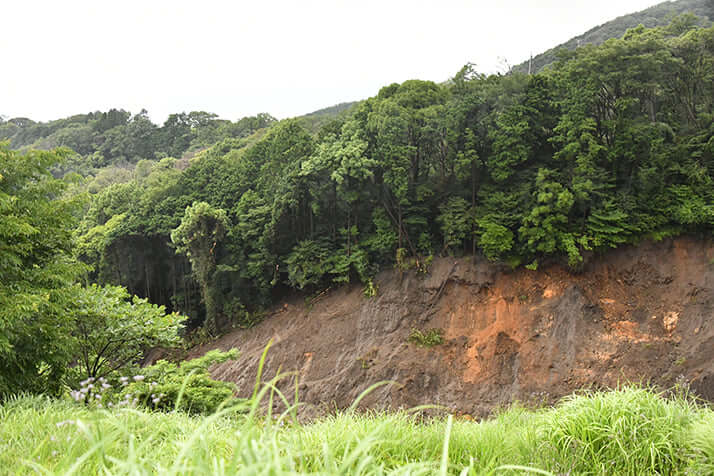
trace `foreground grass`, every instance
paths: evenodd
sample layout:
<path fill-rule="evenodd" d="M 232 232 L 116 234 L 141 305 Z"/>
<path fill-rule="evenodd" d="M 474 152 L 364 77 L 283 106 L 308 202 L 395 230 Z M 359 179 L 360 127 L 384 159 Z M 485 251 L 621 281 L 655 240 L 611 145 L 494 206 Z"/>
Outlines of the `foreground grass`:
<path fill-rule="evenodd" d="M 310 473 L 327 475 L 432 474 L 714 474 L 714 412 L 682 397 L 665 398 L 647 389 L 625 388 L 620 390 L 570 397 L 553 408 L 533 411 L 515 407 L 481 423 L 444 418 L 425 422 L 406 413 L 341 414 L 306 425 L 294 424 L 287 413 L 277 420 L 225 413 L 201 418 L 178 413 L 168 414 L 125 409 L 112 411 L 90 410 L 73 403 L 23 397 L 0 406 L 0 471 L 4 474 L 267 474 L 273 475 Z"/>

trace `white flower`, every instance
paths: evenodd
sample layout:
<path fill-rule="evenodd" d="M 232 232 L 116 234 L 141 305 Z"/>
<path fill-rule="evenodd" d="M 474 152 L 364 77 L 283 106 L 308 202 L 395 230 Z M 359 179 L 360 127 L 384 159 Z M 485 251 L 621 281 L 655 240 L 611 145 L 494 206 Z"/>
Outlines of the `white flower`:
<path fill-rule="evenodd" d="M 139 382 L 137 381 L 141 381 L 145 379 L 145 376 L 141 375 L 137 375 L 133 377 L 133 380 Z"/>

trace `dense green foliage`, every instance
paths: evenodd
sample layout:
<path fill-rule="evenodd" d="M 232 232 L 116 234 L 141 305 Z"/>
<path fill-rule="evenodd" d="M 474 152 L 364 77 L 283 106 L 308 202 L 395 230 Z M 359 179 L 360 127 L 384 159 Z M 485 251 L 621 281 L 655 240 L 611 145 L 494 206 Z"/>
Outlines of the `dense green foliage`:
<path fill-rule="evenodd" d="M 201 357 L 185 361 L 178 364 L 161 359 L 157 363 L 140 369 L 141 380 L 133 380 L 118 393 L 116 402 L 127 401 L 136 401 L 138 405 L 155 410 L 172 411 L 178 409 L 189 413 L 209 415 L 228 405 L 240 405 L 243 400 L 232 398 L 237 387 L 232 383 L 214 380 L 210 376 L 208 369 L 211 365 L 236 358 L 238 354 L 235 349 L 229 352 L 223 352 L 218 350 L 210 351 Z"/>
<path fill-rule="evenodd" d="M 46 388 L 52 391 L 57 391 L 61 376 L 71 355 L 71 318 L 65 311 L 74 301 L 77 291 L 74 283 L 82 269 L 71 257 L 71 225 L 74 220 L 75 202 L 58 198 L 63 184 L 50 178 L 47 169 L 57 158 L 52 153 L 34 152 L 22 157 L 0 145 L 0 277 L 0 388 L 0 396 L 13 391 L 38 391 Z"/>
<path fill-rule="evenodd" d="M 187 207 L 181 223 L 171 234 L 171 238 L 178 252 L 185 253 L 191 264 L 194 275 L 201 288 L 206 310 L 206 327 L 209 332 L 215 332 L 219 326 L 217 320 L 220 314 L 217 305 L 216 286 L 213 280 L 216 275 L 216 248 L 224 237 L 229 226 L 229 221 L 224 210 L 214 208 L 206 202 L 194 202 L 192 206 Z"/>
<path fill-rule="evenodd" d="M 74 326 L 73 337 L 77 342 L 81 354 L 80 360 L 81 377 L 97 379 L 108 376 L 114 372 L 141 360 L 145 351 L 153 346 L 177 346 L 180 341 L 178 333 L 181 328 L 182 317 L 175 314 L 166 314 L 163 307 L 155 305 L 135 296 L 129 301 L 130 296 L 124 288 L 113 286 L 100 287 L 93 285 L 81 289 L 71 307 L 66 311 L 72 318 Z"/>
<path fill-rule="evenodd" d="M 129 181 L 105 186 L 94 197 L 78 231 L 80 257 L 94 268 L 92 280 L 127 286 L 130 291 L 193 316 L 192 326 L 203 321 L 211 333 L 249 322 L 254 312 L 291 288 L 311 292 L 335 284 L 369 280 L 386 265 L 426 270 L 431 256 L 441 254 L 481 253 L 490 259 L 534 268 L 544 260 L 562 260 L 576 270 L 594 253 L 647 237 L 657 238 L 687 232 L 710 233 L 714 224 L 714 28 L 699 28 L 681 17 L 666 27 L 630 29 L 622 38 L 582 47 L 562 57 L 554 67 L 536 75 L 482 76 L 466 65 L 447 85 L 415 80 L 387 86 L 374 97 L 339 112 L 313 135 L 302 120 L 283 120 L 252 139 L 225 139 L 191 159 L 187 168 L 173 159 L 138 162 Z"/>
<path fill-rule="evenodd" d="M 587 44 L 599 45 L 612 38 L 619 38 L 629 29 L 642 25 L 649 28 L 668 25 L 675 17 L 680 16 L 676 21 L 683 25 L 699 24 L 701 26 L 710 26 L 714 20 L 714 0 L 677 0 L 675 1 L 666 1 L 641 11 L 619 17 L 604 24 L 596 27 L 568 41 L 513 67 L 512 72 L 528 73 L 530 66 L 530 71 L 535 73 L 553 64 L 557 61 L 559 51 L 565 49 L 570 51 Z"/>
<path fill-rule="evenodd" d="M 138 407 L 150 410 L 169 411 L 179 410 L 194 414 L 210 415 L 222 409 L 240 407 L 246 401 L 233 397 L 237 389 L 234 384 L 215 380 L 209 374 L 208 367 L 237 357 L 238 351 L 234 349 L 228 352 L 213 350 L 200 357 L 177 363 L 161 359 L 152 365 L 141 367 L 131 366 L 110 374 L 87 378 L 78 383 L 77 388 L 70 391 L 70 395 L 74 400 L 95 408 L 107 408 Z"/>
<path fill-rule="evenodd" d="M 150 346 L 176 343 L 181 317 L 175 314 L 166 315 L 165 309 L 138 298 L 128 301 L 129 295 L 122 287 L 84 287 L 78 284 L 87 270 L 74 256 L 73 230 L 78 220 L 79 200 L 63 195 L 64 183 L 53 178 L 47 170 L 60 160 L 62 154 L 36 151 L 21 155 L 0 145 L 0 399 L 17 392 L 37 392 L 56 393 L 74 377 L 95 377 L 105 375 L 140 359 L 144 350 Z"/>
<path fill-rule="evenodd" d="M 346 118 L 357 103 L 353 102 L 346 102 L 312 112 L 298 118 L 303 126 L 311 132 L 316 133 L 320 131 L 325 126 L 336 119 Z"/>
<path fill-rule="evenodd" d="M 631 388 L 572 397 L 551 408 L 533 411 L 515 407 L 482 422 L 448 419 L 423 420 L 407 413 L 369 414 L 344 413 L 303 425 L 294 422 L 289 411 L 276 420 L 255 416 L 250 402 L 244 402 L 245 413 L 218 414 L 197 419 L 182 412 L 162 413 L 128 409 L 106 411 L 37 398 L 23 398 L 0 405 L 0 467 L 9 474 L 262 474 L 438 475 L 553 474 L 651 475 L 664 474 L 711 474 L 714 469 L 714 413 L 682 397 L 666 398 L 643 389 Z"/>
<path fill-rule="evenodd" d="M 265 113 L 243 118 L 235 122 L 219 119 L 215 114 L 199 111 L 171 114 L 160 128 L 149 119 L 146 109 L 134 115 L 122 109 L 112 109 L 107 112 L 95 112 L 77 115 L 45 123 L 35 122 L 27 118 L 11 118 L 0 122 L 0 140 L 8 140 L 12 149 L 51 149 L 59 147 L 69 147 L 82 157 L 78 160 L 67 162 L 62 170 L 80 170 L 86 173 L 92 169 L 110 165 L 122 165 L 133 164 L 143 159 L 153 160 L 168 157 L 180 158 L 186 153 L 194 153 L 224 139 L 241 139 L 275 122 L 274 118 Z"/>
<path fill-rule="evenodd" d="M 680 233 L 710 233 L 714 222 L 714 27 L 702 28 L 692 16 L 679 16 L 663 27 L 634 27 L 619 38 L 565 52 L 552 67 L 537 74 L 480 75 L 468 64 L 444 85 L 416 79 L 384 87 L 378 95 L 356 104 L 342 104 L 301 118 L 277 122 L 265 114 L 231 123 L 206 112 L 172 114 L 161 127 L 152 124 L 144 111 L 136 115 L 120 110 L 82 115 L 42 124 L 16 117 L 0 124 L 0 134 L 18 148 L 66 145 L 74 149 L 63 165 L 41 163 L 42 152 L 31 152 L 26 165 L 38 173 L 48 168 L 67 183 L 65 190 L 27 190 L 26 204 L 38 194 L 55 199 L 27 216 L 0 226 L 14 257 L 0 261 L 18 280 L 33 281 L 28 273 L 48 273 L 53 266 L 58 289 L 71 289 L 79 274 L 73 255 L 92 268 L 86 281 L 126 287 L 130 293 L 191 316 L 190 328 L 203 324 L 210 334 L 255 321 L 256 311 L 292 289 L 312 292 L 337 284 L 359 281 L 369 284 L 377 271 L 392 266 L 426 271 L 434 254 L 481 254 L 492 260 L 534 268 L 545 260 L 560 260 L 577 270 L 594 254 L 645 237 L 659 238 Z M 60 233 L 49 250 L 10 241 L 9 236 L 29 238 L 33 222 L 41 219 Z M 681 1 L 671 5 L 699 12 L 710 4 Z M 33 301 L 14 294 L 26 308 L 40 305 L 38 290 Z M 0 213 L 19 208 L 0 196 Z M 82 211 L 69 206 L 87 195 L 91 197 Z M 52 293 L 42 305 L 58 305 L 62 298 Z M 73 240 L 69 233 L 76 216 L 82 217 Z M 658 6 L 647 15 L 669 19 Z M 55 186 L 60 182 L 43 181 L 32 186 Z"/>

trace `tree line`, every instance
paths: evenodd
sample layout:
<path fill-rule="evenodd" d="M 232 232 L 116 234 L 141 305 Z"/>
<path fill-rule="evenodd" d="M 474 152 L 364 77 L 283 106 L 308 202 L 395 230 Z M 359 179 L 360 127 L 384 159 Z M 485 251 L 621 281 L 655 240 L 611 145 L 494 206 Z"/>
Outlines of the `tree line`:
<path fill-rule="evenodd" d="M 63 162 L 63 169 L 56 172 L 65 173 L 70 170 L 86 173 L 109 166 L 134 164 L 143 159 L 155 160 L 170 156 L 179 158 L 183 156 L 206 148 L 225 138 L 242 138 L 275 122 L 275 118 L 266 113 L 242 118 L 234 122 L 218 118 L 216 114 L 200 111 L 170 114 L 162 126 L 154 125 L 144 108 L 136 115 L 122 109 L 112 109 L 105 112 L 98 111 L 47 122 L 36 122 L 24 117 L 17 117 L 4 120 L 0 116 L 0 141 L 7 140 L 11 148 L 18 150 L 40 149 L 47 150 L 59 147 L 66 147 L 77 153 Z"/>
<path fill-rule="evenodd" d="M 126 183 L 110 185 L 95 196 L 79 230 L 81 259 L 95 267 L 90 279 L 125 285 L 133 292 L 187 313 L 214 332 L 234 321 L 249 321 L 253 312 L 291 289 L 313 290 L 358 280 L 368 285 L 377 271 L 390 266 L 425 268 L 433 255 L 479 253 L 490 259 L 534 268 L 544 260 L 562 260 L 576 270 L 594 253 L 647 237 L 659 238 L 686 232 L 710 232 L 714 219 L 712 178 L 714 146 L 714 30 L 683 21 L 652 29 L 638 27 L 599 46 L 588 45 L 562 54 L 556 65 L 537 74 L 481 75 L 469 64 L 444 85 L 416 80 L 390 85 L 312 133 L 298 120 L 280 121 L 254 141 L 226 139 L 195 157 L 184 171 L 174 158 L 161 159 Z"/>
<path fill-rule="evenodd" d="M 513 67 L 513 71 L 525 73 L 529 71 L 537 72 L 557 61 L 558 51 L 562 49 L 573 50 L 585 44 L 593 44 L 598 45 L 611 38 L 619 38 L 629 29 L 642 25 L 649 28 L 667 26 L 673 21 L 686 24 L 704 27 L 711 26 L 714 19 L 714 0 L 677 0 L 675 1 L 665 1 L 641 11 L 622 16 L 595 27 L 586 32 L 542 53 L 535 56 L 524 62 Z"/>
<path fill-rule="evenodd" d="M 132 293 L 190 316 L 188 325 L 216 333 L 232 325 L 250 325 L 258 311 L 286 293 L 301 290 L 309 293 L 343 283 L 362 282 L 368 295 L 377 292 L 371 278 L 387 266 L 426 271 L 433 256 L 480 254 L 491 260 L 534 269 L 545 261 L 561 261 L 577 271 L 594 255 L 623 244 L 684 233 L 711 233 L 714 222 L 714 28 L 700 28 L 688 21 L 676 21 L 665 27 L 630 29 L 623 37 L 561 53 L 555 65 L 536 74 L 484 75 L 468 64 L 445 84 L 414 80 L 384 87 L 377 94 L 310 130 L 300 118 L 262 124 L 243 136 L 213 137 L 218 141 L 189 160 L 177 153 L 150 153 L 121 180 L 108 180 L 91 190 L 82 174 L 67 174 L 65 194 L 80 199 L 89 191 L 75 231 L 74 256 L 90 267 L 84 281 L 124 286 Z"/>

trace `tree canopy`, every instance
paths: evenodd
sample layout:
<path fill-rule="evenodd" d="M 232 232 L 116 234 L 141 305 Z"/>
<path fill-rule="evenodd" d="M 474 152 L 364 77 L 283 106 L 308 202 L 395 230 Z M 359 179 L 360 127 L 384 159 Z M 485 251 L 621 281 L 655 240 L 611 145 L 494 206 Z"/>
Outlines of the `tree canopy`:
<path fill-rule="evenodd" d="M 446 84 L 415 80 L 383 87 L 376 96 L 345 108 L 322 112 L 317 123 L 295 118 L 278 122 L 264 115 L 228 124 L 207 113 L 175 114 L 161 128 L 147 123 L 144 116 L 113 111 L 77 119 L 76 133 L 85 126 L 103 137 L 97 150 L 72 158 L 79 173 L 109 157 L 132 157 L 129 167 L 116 161 L 91 177 L 63 176 L 70 185 L 53 207 L 89 192 L 85 213 L 61 211 L 70 218 L 82 215 L 76 233 L 78 258 L 92 267 L 87 279 L 106 285 L 123 285 L 132 293 L 190 316 L 189 326 L 205 325 L 210 332 L 253 322 L 257 311 L 291 290 L 311 292 L 351 281 L 368 285 L 379 270 L 394 266 L 425 271 L 434 254 L 481 254 L 491 260 L 534 267 L 546 261 L 562 262 L 576 271 L 599 253 L 624 244 L 683 233 L 712 233 L 714 220 L 714 27 L 704 28 L 682 17 L 657 28 L 635 27 L 619 37 L 563 53 L 552 67 L 537 74 L 483 75 L 467 64 Z M 51 125 L 10 118 L 0 129 L 13 131 L 13 142 L 21 139 L 23 129 L 44 130 Z M 32 229 L 6 222 L 4 234 L 32 241 Z M 69 251 L 71 237 L 62 233 L 56 240 Z M 13 251 L 21 261 L 24 244 Z M 57 176 L 68 170 L 54 167 Z"/>
<path fill-rule="evenodd" d="M 166 315 L 165 309 L 138 298 L 129 303 L 127 291 L 118 287 L 85 287 L 79 284 L 88 268 L 75 258 L 73 232 L 81 210 L 79 197 L 65 195 L 65 183 L 50 176 L 49 168 L 66 155 L 68 151 L 48 152 L 34 151 L 21 155 L 0 143 L 0 277 L 0 399 L 10 394 L 40 392 L 57 393 L 67 381 L 66 377 L 73 369 L 86 376 L 99 376 L 137 362 L 147 348 L 154 345 L 175 343 L 182 318 L 176 314 Z"/>

